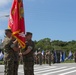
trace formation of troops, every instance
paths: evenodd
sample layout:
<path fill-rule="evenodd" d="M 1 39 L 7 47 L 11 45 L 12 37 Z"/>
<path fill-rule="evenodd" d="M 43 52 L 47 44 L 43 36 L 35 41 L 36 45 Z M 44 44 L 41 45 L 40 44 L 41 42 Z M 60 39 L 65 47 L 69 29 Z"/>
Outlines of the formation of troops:
<path fill-rule="evenodd" d="M 53 52 L 48 50 L 46 51 L 43 53 L 40 51 L 39 50 L 36 54 L 35 52 L 34 59 L 34 63 L 37 64 L 41 64 L 39 65 L 46 64 L 47 64 L 51 66 L 51 64 L 59 63 L 63 62 L 68 59 L 69 61 L 71 59 L 75 61 L 76 64 L 76 52 L 73 52 L 75 53 L 71 55 L 70 58 L 68 56 L 66 60 L 66 55 L 64 59 L 64 55 L 62 58 L 61 56 L 61 52 L 59 51 L 56 52 L 56 54 L 55 56 L 55 52 Z M 62 53 L 63 55 L 63 52 Z"/>
<path fill-rule="evenodd" d="M 48 50 L 42 54 L 42 52 L 41 51 L 37 52 L 38 53 L 34 55 L 34 59 L 36 60 L 34 60 L 35 64 L 40 64 L 40 65 L 44 64 L 48 64 L 51 65 L 51 62 L 54 63 L 54 56 L 51 51 Z"/>

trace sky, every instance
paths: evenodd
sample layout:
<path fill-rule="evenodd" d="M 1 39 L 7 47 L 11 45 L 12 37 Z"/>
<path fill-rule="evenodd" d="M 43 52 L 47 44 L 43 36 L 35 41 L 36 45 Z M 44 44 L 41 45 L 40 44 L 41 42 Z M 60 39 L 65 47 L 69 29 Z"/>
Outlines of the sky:
<path fill-rule="evenodd" d="M 58 40 L 67 41 L 76 40 L 76 0 L 23 0 L 24 5 L 25 25 L 26 32 L 30 31 L 31 32 L 33 33 L 33 40 L 38 40 L 36 41 L 46 38 L 50 38 L 52 40 Z M 4 37 L 4 30 L 8 28 L 8 18 L 2 16 L 9 14 L 10 14 L 10 11 L 13 0 L 1 0 L 0 3 L 0 39 L 3 39 Z"/>

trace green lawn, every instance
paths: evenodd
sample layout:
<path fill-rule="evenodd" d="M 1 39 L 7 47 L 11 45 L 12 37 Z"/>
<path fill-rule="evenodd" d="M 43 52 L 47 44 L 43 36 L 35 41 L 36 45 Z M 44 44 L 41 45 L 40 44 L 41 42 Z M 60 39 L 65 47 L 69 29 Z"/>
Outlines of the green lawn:
<path fill-rule="evenodd" d="M 63 63 L 74 63 L 74 60 L 64 60 L 66 61 L 62 62 Z"/>
<path fill-rule="evenodd" d="M 4 64 L 4 62 L 2 61 L 0 61 L 0 65 Z"/>

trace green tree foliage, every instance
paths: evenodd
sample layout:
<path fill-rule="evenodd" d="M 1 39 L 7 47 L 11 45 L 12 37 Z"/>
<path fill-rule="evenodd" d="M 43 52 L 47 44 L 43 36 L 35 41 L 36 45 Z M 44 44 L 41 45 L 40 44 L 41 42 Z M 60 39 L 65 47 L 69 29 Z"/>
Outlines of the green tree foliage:
<path fill-rule="evenodd" d="M 71 50 L 72 52 L 76 51 L 76 41 L 75 40 L 69 41 L 65 41 L 57 40 L 53 40 L 53 41 L 49 38 L 45 38 L 43 39 L 42 39 L 38 41 L 35 40 L 34 42 L 35 44 L 35 50 L 60 50 L 68 52 L 67 53 Z M 1 50 L 3 51 L 2 47 L 0 47 Z"/>
<path fill-rule="evenodd" d="M 72 52 L 76 51 L 76 41 L 74 40 L 66 42 L 68 41 L 63 42 L 65 41 L 55 40 L 51 41 L 51 39 L 49 38 L 45 38 L 38 41 L 35 41 L 35 47 L 37 51 L 40 47 L 40 50 L 63 50 L 67 52 L 69 52 L 71 49 Z"/>
<path fill-rule="evenodd" d="M 41 50 L 45 50 L 49 49 L 47 50 L 51 49 L 51 39 L 47 38 L 43 38 L 45 39 L 42 39 L 38 41 L 37 42 L 35 46 L 35 47 L 38 51 L 39 47 Z"/>

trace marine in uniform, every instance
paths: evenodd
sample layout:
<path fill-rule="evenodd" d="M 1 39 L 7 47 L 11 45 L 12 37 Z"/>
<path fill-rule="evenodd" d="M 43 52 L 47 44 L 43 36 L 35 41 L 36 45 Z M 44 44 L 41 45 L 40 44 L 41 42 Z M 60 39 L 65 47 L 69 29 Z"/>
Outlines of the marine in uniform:
<path fill-rule="evenodd" d="M 48 64 L 48 53 L 49 51 L 47 49 L 45 56 L 46 64 Z"/>
<path fill-rule="evenodd" d="M 51 67 L 51 52 L 49 50 L 48 55 L 48 63 Z"/>
<path fill-rule="evenodd" d="M 42 65 L 42 54 L 40 50 L 38 53 L 38 59 L 39 57 L 38 61 L 39 59 L 39 64 Z"/>
<path fill-rule="evenodd" d="M 74 60 L 76 64 L 76 50 L 74 53 Z"/>
<path fill-rule="evenodd" d="M 32 40 L 32 33 L 31 32 L 27 32 L 25 37 L 26 39 L 26 46 L 22 53 L 18 54 L 21 56 L 23 56 L 23 60 L 24 70 L 24 75 L 34 75 L 34 51 L 35 53 L 34 48 L 34 42 Z"/>
<path fill-rule="evenodd" d="M 5 38 L 3 42 L 4 54 L 4 64 L 5 66 L 4 75 L 18 75 L 18 52 L 19 50 L 17 42 L 16 44 L 16 39 L 12 37 L 12 31 L 10 29 L 6 29 L 5 32 L 6 37 Z"/>

